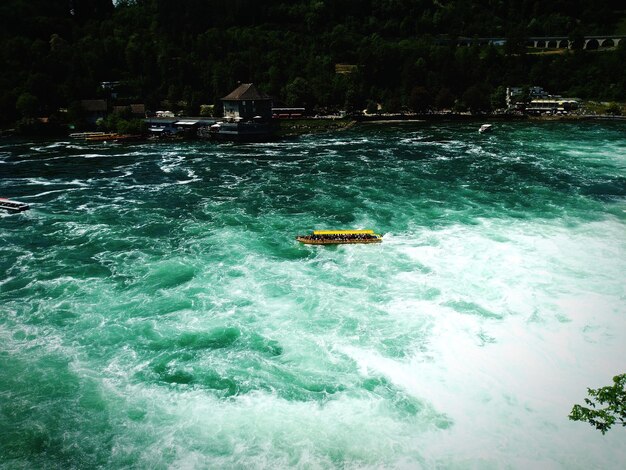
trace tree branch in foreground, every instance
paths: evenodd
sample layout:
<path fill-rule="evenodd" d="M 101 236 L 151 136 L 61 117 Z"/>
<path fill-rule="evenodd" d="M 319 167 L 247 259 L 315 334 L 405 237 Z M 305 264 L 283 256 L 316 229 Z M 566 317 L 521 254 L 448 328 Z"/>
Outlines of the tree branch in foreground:
<path fill-rule="evenodd" d="M 584 421 L 595 427 L 604 435 L 614 424 L 621 425 L 626 427 L 626 373 L 613 377 L 613 385 L 595 389 L 588 388 L 589 398 L 584 399 L 586 406 L 575 404 L 568 418 L 574 421 Z"/>

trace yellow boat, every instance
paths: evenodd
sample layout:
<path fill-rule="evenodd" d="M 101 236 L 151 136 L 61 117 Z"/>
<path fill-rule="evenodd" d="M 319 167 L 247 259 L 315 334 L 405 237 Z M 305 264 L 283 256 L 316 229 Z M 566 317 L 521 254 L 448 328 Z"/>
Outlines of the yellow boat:
<path fill-rule="evenodd" d="M 305 244 L 323 245 L 338 244 L 347 244 L 382 243 L 382 235 L 377 234 L 372 230 L 316 230 L 310 235 L 300 235 L 296 237 L 296 240 Z"/>

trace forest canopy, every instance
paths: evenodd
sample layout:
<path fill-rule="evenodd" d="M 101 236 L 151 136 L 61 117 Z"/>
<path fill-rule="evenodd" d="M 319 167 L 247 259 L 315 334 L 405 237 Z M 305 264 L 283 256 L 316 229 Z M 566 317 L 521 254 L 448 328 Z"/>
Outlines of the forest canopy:
<path fill-rule="evenodd" d="M 615 101 L 626 100 L 626 41 L 608 51 L 571 51 L 560 54 L 528 54 L 523 41 L 529 36 L 558 35 L 577 40 L 586 35 L 620 33 L 626 13 L 609 0 L 584 1 L 492 0 L 481 2 L 463 0 L 188 0 L 181 2 L 162 0 L 5 0 L 0 3 L 0 124 L 7 125 L 21 118 L 54 115 L 61 109 L 75 109 L 79 99 L 112 98 L 111 89 L 102 86 L 103 82 L 116 82 L 115 97 L 120 104 L 142 102 L 152 111 L 167 105 L 192 113 L 204 104 L 215 104 L 239 82 L 253 82 L 281 103 L 317 109 L 361 109 L 381 103 L 386 110 L 443 108 L 458 105 L 477 110 L 494 108 L 505 86 L 541 86 L 552 92 L 583 98 Z M 499 37 L 507 39 L 505 46 L 481 45 L 458 47 L 457 38 Z M 337 73 L 337 64 L 347 64 L 349 73 Z"/>

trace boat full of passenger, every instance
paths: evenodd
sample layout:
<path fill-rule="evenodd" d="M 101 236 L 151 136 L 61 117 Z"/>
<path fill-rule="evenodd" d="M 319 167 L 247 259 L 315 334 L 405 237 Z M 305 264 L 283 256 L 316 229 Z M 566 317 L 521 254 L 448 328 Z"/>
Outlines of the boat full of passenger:
<path fill-rule="evenodd" d="M 374 230 L 316 230 L 310 235 L 297 235 L 296 240 L 305 244 L 321 245 L 344 244 L 353 244 L 382 243 L 382 235 L 374 233 Z"/>

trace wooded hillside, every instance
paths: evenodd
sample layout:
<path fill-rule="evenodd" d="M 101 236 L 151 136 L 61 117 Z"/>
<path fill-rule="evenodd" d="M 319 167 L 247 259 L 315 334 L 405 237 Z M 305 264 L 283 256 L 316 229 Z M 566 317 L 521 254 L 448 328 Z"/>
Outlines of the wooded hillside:
<path fill-rule="evenodd" d="M 184 0 L 118 0 L 114 6 L 112 0 L 4 0 L 0 5 L 0 120 L 4 126 L 22 117 L 54 116 L 60 108 L 74 109 L 79 99 L 110 97 L 100 82 L 121 82 L 116 90 L 118 102 L 143 102 L 151 111 L 167 106 L 196 114 L 201 104 L 215 104 L 239 82 L 255 82 L 260 89 L 288 105 L 306 106 L 312 109 L 360 109 L 378 102 L 390 111 L 458 106 L 484 110 L 500 104 L 504 86 L 539 85 L 554 93 L 605 100 L 626 100 L 626 40 L 611 51 L 570 51 L 559 54 L 529 54 L 524 45 L 524 38 L 537 35 L 564 35 L 576 40 L 585 35 L 619 32 L 625 12 L 617 9 L 617 2 L 605 0 L 592 1 L 489 0 L 482 2 L 463 0 Z M 460 36 L 508 38 L 505 46 L 457 47 L 454 39 Z M 341 69 L 352 73 L 336 73 L 337 63 L 357 66 Z"/>

